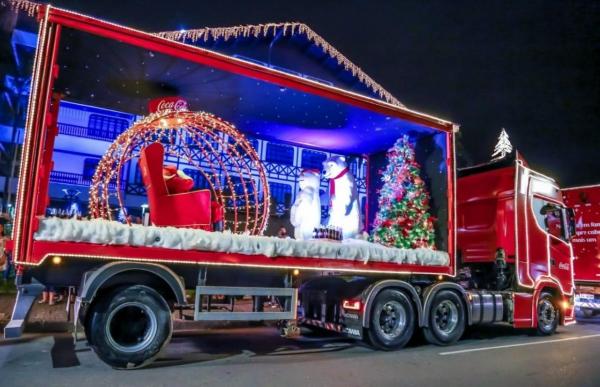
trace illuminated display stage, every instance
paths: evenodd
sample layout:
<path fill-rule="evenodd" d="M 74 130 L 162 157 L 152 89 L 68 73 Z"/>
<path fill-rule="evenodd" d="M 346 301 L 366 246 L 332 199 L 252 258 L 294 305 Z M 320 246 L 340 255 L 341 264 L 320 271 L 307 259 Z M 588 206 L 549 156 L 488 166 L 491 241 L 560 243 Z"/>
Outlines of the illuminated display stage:
<path fill-rule="evenodd" d="M 63 93 L 65 100 L 138 115 L 146 115 L 149 100 L 166 95 L 178 95 L 187 100 L 191 110 L 210 112 L 232 123 L 248 137 L 278 144 L 298 146 L 324 152 L 342 154 L 368 160 L 366 173 L 375 176 L 384 165 L 385 152 L 402 134 L 408 134 L 417 145 L 417 158 L 422 166 L 424 180 L 432 187 L 432 207 L 437 217 L 440 234 L 446 234 L 447 208 L 443 208 L 447 186 L 447 134 L 414 118 L 409 120 L 385 113 L 385 108 L 381 112 L 346 103 L 336 96 L 320 95 L 297 88 L 253 78 L 167 55 L 161 53 L 65 28 L 61 34 L 58 59 L 60 73 L 54 88 Z M 312 64 L 311 69 L 324 67 L 326 71 L 314 72 L 326 85 L 335 83 L 325 79 L 328 73 L 330 79 L 347 77 L 346 70 L 335 72 L 319 61 L 304 59 Z M 375 195 L 369 195 L 368 212 L 372 217 L 376 204 Z M 289 49 L 277 54 L 282 58 L 298 56 L 298 51 Z M 365 86 L 354 80 L 354 86 L 364 92 Z M 378 181 L 371 181 L 372 189 L 377 189 Z M 337 85 L 341 87 L 348 85 L 338 80 Z M 312 84 L 319 85 L 314 80 L 308 80 Z M 243 57 L 251 57 L 247 51 Z"/>

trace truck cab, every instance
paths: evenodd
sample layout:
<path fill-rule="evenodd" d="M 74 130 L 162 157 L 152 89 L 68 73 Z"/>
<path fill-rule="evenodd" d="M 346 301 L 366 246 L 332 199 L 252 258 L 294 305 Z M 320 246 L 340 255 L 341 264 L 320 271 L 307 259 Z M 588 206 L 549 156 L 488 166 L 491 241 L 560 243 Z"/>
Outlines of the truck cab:
<path fill-rule="evenodd" d="M 571 240 L 574 235 L 574 219 L 571 210 L 567 208 L 563 200 L 561 189 L 553 179 L 531 169 L 518 152 L 514 157 L 460 170 L 457 182 L 457 244 L 459 252 L 459 267 L 463 276 L 468 277 L 473 287 L 499 291 L 511 290 L 517 292 L 537 292 L 542 283 L 557 294 L 573 296 L 573 251 Z M 562 318 L 567 322 L 572 320 L 573 310 L 569 302 Z"/>

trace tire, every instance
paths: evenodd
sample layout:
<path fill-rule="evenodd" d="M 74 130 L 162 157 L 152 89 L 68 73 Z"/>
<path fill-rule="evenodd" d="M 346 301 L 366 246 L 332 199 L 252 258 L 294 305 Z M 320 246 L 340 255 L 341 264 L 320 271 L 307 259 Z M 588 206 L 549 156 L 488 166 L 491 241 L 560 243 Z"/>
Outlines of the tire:
<path fill-rule="evenodd" d="M 546 292 L 542 292 L 539 297 L 537 309 L 537 334 L 541 336 L 547 336 L 552 335 L 556 331 L 560 318 L 560 312 L 553 301 L 553 294 Z"/>
<path fill-rule="evenodd" d="M 91 329 L 90 317 L 88 316 L 91 316 L 93 311 L 91 310 L 90 310 L 82 321 L 84 328 L 85 335 L 89 346 L 93 346 L 93 344 L 91 338 L 92 338 Z"/>
<path fill-rule="evenodd" d="M 366 342 L 374 347 L 378 349 L 387 351 L 399 349 L 405 346 L 411 338 L 414 332 L 416 319 L 414 306 L 406 294 L 397 290 L 389 289 L 381 291 L 376 297 L 372 307 L 369 327 L 366 331 Z"/>
<path fill-rule="evenodd" d="M 466 325 L 465 308 L 460 296 L 456 292 L 448 290 L 440 290 L 434 297 L 428 315 L 428 326 L 423 328 L 423 333 L 425 338 L 429 343 L 441 346 L 446 346 L 456 343 L 462 336 L 465 330 Z"/>
<path fill-rule="evenodd" d="M 92 305 L 86 330 L 89 334 L 88 341 L 101 360 L 114 368 L 121 369 L 128 369 L 139 368 L 153 361 L 170 340 L 172 333 L 172 322 L 170 309 L 164 298 L 152 288 L 142 285 L 131 286 L 118 288 Z"/>

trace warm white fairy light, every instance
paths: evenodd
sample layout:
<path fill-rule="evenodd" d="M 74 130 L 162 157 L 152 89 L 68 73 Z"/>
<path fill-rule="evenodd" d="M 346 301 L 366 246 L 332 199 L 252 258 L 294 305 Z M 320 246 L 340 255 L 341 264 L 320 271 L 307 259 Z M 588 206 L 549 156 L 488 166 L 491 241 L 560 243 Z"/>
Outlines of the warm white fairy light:
<path fill-rule="evenodd" d="M 8 4 L 10 8 L 17 12 L 22 11 L 26 12 L 28 16 L 32 17 L 39 11 L 40 4 L 31 1 L 25 0 L 4 0 L 0 1 L 0 5 L 4 5 Z"/>
<path fill-rule="evenodd" d="M 141 148 L 155 142 L 169 142 L 164 152 L 168 155 L 182 158 L 202 175 L 207 182 L 217 202 L 227 209 L 231 209 L 233 220 L 227 220 L 226 224 L 231 225 L 231 231 L 255 234 L 261 234 L 266 227 L 270 206 L 269 186 L 264 168 L 257 153 L 242 133 L 237 130 L 235 126 L 209 113 L 183 110 L 162 110 L 144 117 L 137 121 L 111 144 L 99 163 L 92 180 L 89 209 L 93 218 L 113 219 L 113 212 L 110 202 L 111 197 L 116 197 L 121 212 L 125 207 L 120 190 L 121 170 L 128 162 L 134 159 Z M 235 183 L 232 174 L 240 178 L 240 183 Z M 195 156 L 187 144 L 194 145 Z M 181 149 L 172 149 L 178 144 Z M 255 178 L 260 182 L 260 191 Z M 203 160 L 196 160 L 199 154 Z M 233 206 L 226 206 L 230 200 Z M 242 188 L 241 192 L 236 192 L 238 188 Z M 225 137 L 234 141 L 228 142 Z M 245 216 L 240 220 L 242 212 Z"/>
<path fill-rule="evenodd" d="M 397 106 L 404 107 L 402 103 L 364 72 L 361 68 L 357 66 L 314 31 L 304 23 L 294 22 L 286 22 L 282 23 L 268 23 L 264 24 L 213 28 L 208 27 L 199 29 L 159 32 L 156 35 L 167 39 L 179 41 L 195 42 L 199 40 L 220 39 L 226 40 L 252 36 L 257 38 L 275 34 L 275 32 L 281 32 L 284 36 L 298 34 L 306 35 L 307 39 L 320 48 L 328 55 L 336 60 L 338 64 L 358 78 L 360 82 L 365 85 L 387 102 Z"/>
<path fill-rule="evenodd" d="M 60 253 L 53 252 L 45 254 L 39 261 L 33 263 L 22 263 L 27 266 L 41 266 L 48 258 L 59 255 L 62 259 L 71 258 L 93 260 L 108 260 L 131 261 L 161 263 L 174 263 L 201 266 L 218 266 L 241 267 L 275 269 L 294 269 L 325 272 L 326 271 L 333 271 L 353 273 L 394 274 L 415 274 L 415 271 L 404 268 L 399 270 L 389 269 L 385 269 L 366 268 L 366 264 L 362 264 L 362 267 L 337 267 L 334 265 L 328 266 L 327 263 L 335 260 L 328 258 L 322 258 L 323 265 L 315 265 L 308 262 L 312 261 L 308 259 L 306 265 L 303 265 L 286 263 L 286 257 L 280 257 L 270 258 L 272 262 L 267 264 L 247 263 L 234 263 L 219 261 L 189 260 L 173 259 L 171 254 L 165 254 L 164 258 L 132 257 L 109 255 L 94 255 L 86 254 Z M 446 275 L 447 267 L 441 267 L 438 271 L 431 270 L 419 271 L 418 274 L 425 274 L 436 275 L 442 272 Z M 278 259 L 280 263 L 273 263 Z M 201 254 L 206 254 L 206 252 L 201 252 Z"/>
<path fill-rule="evenodd" d="M 50 6 L 47 6 L 44 16 L 41 20 L 38 31 L 38 47 L 35 52 L 32 79 L 32 90 L 29 96 L 27 112 L 27 117 L 25 125 L 25 137 L 23 145 L 23 152 L 21 158 L 21 166 L 19 176 L 17 191 L 15 226 L 13 230 L 13 235 L 15 239 L 14 259 L 16 263 L 20 263 L 21 259 L 19 254 L 22 234 L 24 217 L 23 210 L 23 197 L 25 193 L 23 187 L 25 183 L 25 177 L 29 172 L 29 161 L 32 149 L 32 137 L 34 133 L 33 125 L 35 116 L 32 112 L 36 112 L 39 89 L 39 80 L 42 69 L 42 63 L 46 56 L 46 40 L 49 34 L 48 23 L 48 18 Z M 19 6 L 22 2 L 14 2 L 13 9 L 27 9 Z M 35 12 L 39 11 L 36 7 Z"/>

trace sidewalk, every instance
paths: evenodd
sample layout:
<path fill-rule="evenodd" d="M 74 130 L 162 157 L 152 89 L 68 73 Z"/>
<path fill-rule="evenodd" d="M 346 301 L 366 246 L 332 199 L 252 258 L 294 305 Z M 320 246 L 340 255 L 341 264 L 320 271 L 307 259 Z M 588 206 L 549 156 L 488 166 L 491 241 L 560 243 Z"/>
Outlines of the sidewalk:
<path fill-rule="evenodd" d="M 67 328 L 66 320 L 67 316 L 66 311 L 66 304 L 64 300 L 63 302 L 50 306 L 47 304 L 34 304 L 27 320 L 27 331 L 38 331 L 42 330 L 59 331 L 65 331 Z M 3 329 L 10 319 L 15 300 L 16 294 L 0 294 L 0 329 Z"/>

